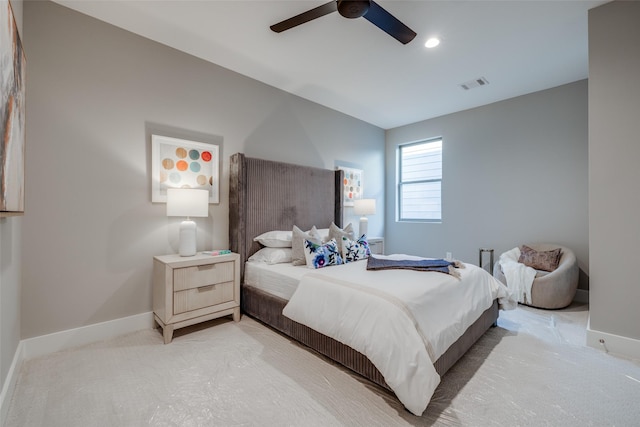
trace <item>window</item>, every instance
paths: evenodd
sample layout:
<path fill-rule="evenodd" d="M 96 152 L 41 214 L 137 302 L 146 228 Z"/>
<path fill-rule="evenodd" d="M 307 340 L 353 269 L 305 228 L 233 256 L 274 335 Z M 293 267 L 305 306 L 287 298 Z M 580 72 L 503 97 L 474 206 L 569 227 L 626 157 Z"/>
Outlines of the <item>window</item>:
<path fill-rule="evenodd" d="M 442 170 L 442 138 L 438 138 L 399 146 L 398 157 L 398 221 L 410 221 L 441 222 L 441 192 Z"/>

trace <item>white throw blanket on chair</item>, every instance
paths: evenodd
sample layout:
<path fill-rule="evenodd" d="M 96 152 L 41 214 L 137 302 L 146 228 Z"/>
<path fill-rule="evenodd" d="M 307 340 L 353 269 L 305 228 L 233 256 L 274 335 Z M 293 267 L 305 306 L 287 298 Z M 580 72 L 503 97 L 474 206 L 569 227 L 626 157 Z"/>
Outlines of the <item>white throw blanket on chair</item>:
<path fill-rule="evenodd" d="M 504 253 L 500 257 L 499 262 L 506 279 L 508 289 L 512 292 L 519 303 L 532 304 L 531 293 L 532 285 L 536 274 L 536 270 L 523 264 L 518 262 L 520 255 L 520 249 L 517 247 Z"/>

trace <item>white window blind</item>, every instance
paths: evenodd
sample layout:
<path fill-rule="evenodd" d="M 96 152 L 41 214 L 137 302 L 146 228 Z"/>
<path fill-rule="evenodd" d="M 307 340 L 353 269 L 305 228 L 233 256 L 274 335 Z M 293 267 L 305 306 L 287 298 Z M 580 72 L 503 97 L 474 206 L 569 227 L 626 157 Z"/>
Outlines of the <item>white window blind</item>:
<path fill-rule="evenodd" d="M 398 191 L 399 213 L 398 217 L 400 221 L 416 221 L 437 222 L 441 221 L 442 144 L 442 138 L 401 145 L 399 149 L 399 157 L 398 162 L 399 170 Z"/>

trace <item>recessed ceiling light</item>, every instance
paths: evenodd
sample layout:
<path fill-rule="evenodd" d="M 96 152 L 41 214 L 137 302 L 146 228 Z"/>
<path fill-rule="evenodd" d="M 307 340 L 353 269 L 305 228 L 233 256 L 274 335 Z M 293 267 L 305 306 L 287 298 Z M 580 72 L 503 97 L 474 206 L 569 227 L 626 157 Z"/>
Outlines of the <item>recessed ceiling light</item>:
<path fill-rule="evenodd" d="M 433 38 L 429 38 L 425 43 L 425 47 L 429 48 L 433 48 L 439 45 L 440 44 L 440 40 L 438 38 L 432 37 Z"/>

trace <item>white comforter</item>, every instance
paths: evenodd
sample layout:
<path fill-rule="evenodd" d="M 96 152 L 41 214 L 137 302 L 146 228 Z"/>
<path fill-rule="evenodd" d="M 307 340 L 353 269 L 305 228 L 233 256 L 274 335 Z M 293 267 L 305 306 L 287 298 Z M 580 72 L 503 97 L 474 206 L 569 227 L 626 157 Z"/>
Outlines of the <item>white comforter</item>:
<path fill-rule="evenodd" d="M 442 273 L 401 270 L 366 271 L 366 260 L 312 271 L 302 278 L 297 289 L 283 311 L 284 315 L 357 350 L 368 357 L 381 373 L 398 398 L 412 414 L 422 415 L 440 379 L 433 364 L 492 303 L 495 298 L 500 298 L 505 309 L 515 306 L 506 287 L 496 280 L 484 270 L 469 264 L 464 269 L 460 269 L 461 279 Z M 405 255 L 390 256 L 395 259 L 419 259 Z"/>

